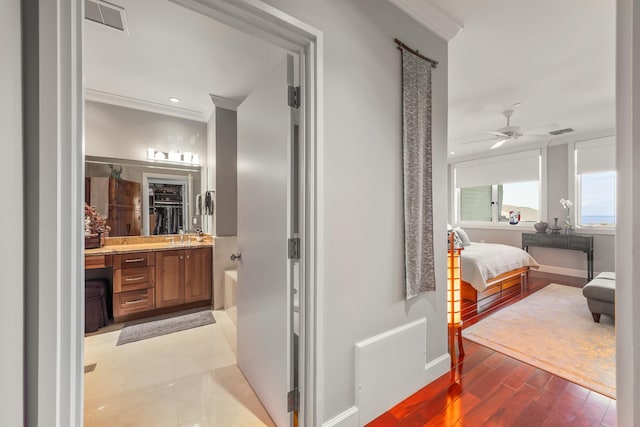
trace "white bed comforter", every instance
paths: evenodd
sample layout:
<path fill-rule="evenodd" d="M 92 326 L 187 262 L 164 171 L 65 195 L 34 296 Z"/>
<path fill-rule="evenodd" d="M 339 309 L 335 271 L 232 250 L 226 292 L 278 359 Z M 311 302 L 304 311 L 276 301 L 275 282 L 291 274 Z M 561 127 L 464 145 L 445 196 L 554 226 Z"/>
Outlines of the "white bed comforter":
<path fill-rule="evenodd" d="M 469 245 L 464 247 L 461 253 L 461 276 L 463 280 L 469 283 L 478 291 L 484 291 L 487 286 L 487 280 L 491 279 L 512 270 L 528 266 L 538 268 L 539 265 L 530 254 L 519 248 L 502 244 L 484 243 L 479 243 L 473 242 Z"/>

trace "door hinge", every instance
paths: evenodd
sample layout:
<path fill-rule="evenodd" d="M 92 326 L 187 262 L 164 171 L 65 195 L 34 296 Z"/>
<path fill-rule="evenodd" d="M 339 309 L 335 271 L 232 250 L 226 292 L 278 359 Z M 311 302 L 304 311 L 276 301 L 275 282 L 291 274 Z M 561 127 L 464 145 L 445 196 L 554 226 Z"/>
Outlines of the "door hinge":
<path fill-rule="evenodd" d="M 300 394 L 298 390 L 299 389 L 294 389 L 289 392 L 287 396 L 288 406 L 287 412 L 299 411 L 299 406 Z"/>
<path fill-rule="evenodd" d="M 288 106 L 295 108 L 299 108 L 300 106 L 300 87 L 298 86 L 288 86 Z"/>
<path fill-rule="evenodd" d="M 288 241 L 288 259 L 292 259 L 296 260 L 300 259 L 300 238 L 294 237 L 296 238 L 289 238 Z"/>

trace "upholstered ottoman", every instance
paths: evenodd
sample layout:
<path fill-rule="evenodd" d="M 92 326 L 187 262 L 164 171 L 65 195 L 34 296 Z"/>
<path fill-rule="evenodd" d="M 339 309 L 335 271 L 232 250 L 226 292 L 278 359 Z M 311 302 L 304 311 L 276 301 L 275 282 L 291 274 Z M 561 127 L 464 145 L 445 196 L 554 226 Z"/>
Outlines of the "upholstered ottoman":
<path fill-rule="evenodd" d="M 615 273 L 609 272 L 602 272 L 583 287 L 583 294 L 586 298 L 588 307 L 592 314 L 594 321 L 599 323 L 601 314 L 605 314 L 614 317 L 615 315 Z"/>

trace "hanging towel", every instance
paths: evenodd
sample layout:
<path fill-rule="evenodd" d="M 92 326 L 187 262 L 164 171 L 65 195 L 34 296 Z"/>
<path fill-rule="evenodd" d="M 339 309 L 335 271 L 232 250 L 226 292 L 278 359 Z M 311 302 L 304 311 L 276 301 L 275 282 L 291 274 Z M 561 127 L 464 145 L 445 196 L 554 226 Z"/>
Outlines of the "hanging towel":
<path fill-rule="evenodd" d="M 195 215 L 198 216 L 202 215 L 202 194 L 198 194 L 197 193 L 196 198 Z"/>

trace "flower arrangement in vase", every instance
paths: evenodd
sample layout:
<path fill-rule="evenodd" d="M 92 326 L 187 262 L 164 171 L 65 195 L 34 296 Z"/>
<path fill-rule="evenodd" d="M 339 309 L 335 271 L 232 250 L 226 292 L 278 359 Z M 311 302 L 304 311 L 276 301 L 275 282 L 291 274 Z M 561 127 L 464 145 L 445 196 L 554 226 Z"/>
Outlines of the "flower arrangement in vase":
<path fill-rule="evenodd" d="M 561 198 L 560 202 L 565 210 L 567 211 L 566 216 L 565 222 L 566 230 L 567 234 L 573 234 L 574 228 L 574 227 L 571 222 L 570 212 L 570 208 L 573 206 L 573 202 L 567 199 Z"/>
<path fill-rule="evenodd" d="M 85 248 L 97 248 L 101 246 L 101 235 L 106 234 L 110 231 L 110 227 L 106 223 L 106 219 L 101 216 L 95 208 L 85 203 L 85 215 L 84 224 L 85 244 Z"/>

